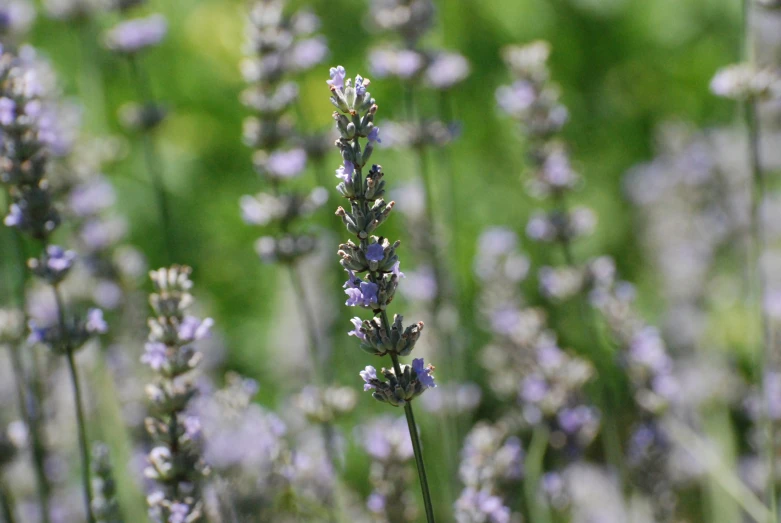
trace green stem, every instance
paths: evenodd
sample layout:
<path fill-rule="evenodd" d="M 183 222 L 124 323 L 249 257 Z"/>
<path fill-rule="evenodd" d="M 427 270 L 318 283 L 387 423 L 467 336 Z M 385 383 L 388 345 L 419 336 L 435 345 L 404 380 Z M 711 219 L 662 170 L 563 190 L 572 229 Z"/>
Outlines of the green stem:
<path fill-rule="evenodd" d="M 761 166 L 760 131 L 755 100 L 751 99 L 746 102 L 744 113 L 748 134 L 749 156 L 753 187 L 751 193 L 751 234 L 754 251 L 756 278 L 755 284 L 758 288 L 756 294 L 760 316 L 762 336 L 760 356 L 758 360 L 763 393 L 761 397 L 766 398 L 765 391 L 767 387 L 765 376 L 773 364 L 772 357 L 775 347 L 775 342 L 771 321 L 766 312 L 764 304 L 767 282 L 767 277 L 761 263 L 762 254 L 767 250 L 767 240 L 762 213 L 762 206 L 766 191 L 765 175 Z M 765 405 L 763 419 L 767 436 L 766 458 L 770 467 L 769 477 L 766 494 L 771 511 L 775 516 L 777 512 L 777 468 L 775 452 L 775 424 L 769 414 L 767 405 Z"/>
<path fill-rule="evenodd" d="M 529 512 L 530 520 L 535 523 L 550 523 L 551 517 L 547 506 L 543 506 L 538 499 L 538 490 L 542 473 L 544 469 L 544 461 L 549 439 L 549 432 L 545 425 L 540 424 L 535 427 L 533 432 L 525 464 L 525 468 L 524 491 Z"/>
<path fill-rule="evenodd" d="M 589 313 L 584 295 L 580 295 L 578 299 L 581 319 L 588 331 L 589 335 L 595 346 L 599 347 L 607 358 L 603 358 L 599 351 L 593 351 L 590 357 L 597 370 L 600 386 L 598 386 L 599 402 L 605 415 L 603 445 L 603 451 L 607 460 L 611 463 L 618 475 L 622 489 L 626 484 L 626 472 L 618 427 L 616 421 L 617 412 L 615 402 L 611 399 L 611 395 L 617 398 L 618 394 L 612 386 L 612 380 L 603 361 L 610 361 L 612 353 L 605 345 L 598 333 L 598 328 L 594 315 Z M 563 238 L 560 242 L 566 265 L 572 267 L 576 265 L 571 243 L 568 238 Z M 565 196 L 558 191 L 555 196 L 559 212 L 568 213 L 568 208 Z"/>
<path fill-rule="evenodd" d="M 33 461 L 36 479 L 36 485 L 42 517 L 42 523 L 50 523 L 50 506 L 49 499 L 51 490 L 45 468 L 46 451 L 41 430 L 42 408 L 42 394 L 36 394 L 34 389 L 29 391 L 23 363 L 18 347 L 9 344 L 9 349 L 19 404 L 20 413 L 30 432 Z M 18 308 L 26 316 L 26 304 L 25 281 L 27 275 L 24 251 L 24 242 L 18 230 L 14 229 L 9 229 L 13 237 L 15 262 L 17 267 L 17 273 L 14 282 L 14 291 Z M 36 365 L 33 365 L 33 381 L 37 381 Z M 6 192 L 7 204 L 11 202 L 10 194 Z"/>
<path fill-rule="evenodd" d="M 75 362 L 73 348 L 67 338 L 67 326 L 65 321 L 64 304 L 58 286 L 52 285 L 56 303 L 60 331 L 60 335 L 64 337 L 64 346 L 70 374 L 73 392 L 76 414 L 79 444 L 80 448 L 85 507 L 89 523 L 96 523 L 92 510 L 92 487 L 90 477 L 91 466 L 86 423 L 83 407 L 82 393 L 77 368 Z"/>
<path fill-rule="evenodd" d="M 767 238 L 762 213 L 762 206 L 766 191 L 765 175 L 761 163 L 761 133 L 756 98 L 750 97 L 744 104 L 743 115 L 747 131 L 748 154 L 752 183 L 750 207 L 751 219 L 750 223 L 751 241 L 753 245 L 756 280 L 750 287 L 759 286 L 756 290 L 756 298 L 759 309 L 762 336 L 760 356 L 757 360 L 762 393 L 762 397 L 766 398 L 767 383 L 765 377 L 773 365 L 772 356 L 775 349 L 774 333 L 770 319 L 766 312 L 764 303 L 767 284 L 767 278 L 761 262 L 762 255 L 767 249 Z M 771 515 L 770 523 L 777 521 L 777 458 L 775 450 L 776 432 L 775 423 L 770 415 L 767 400 L 763 399 L 763 421 L 765 426 L 767 443 L 766 456 L 770 468 L 766 493 Z M 745 61 L 754 65 L 755 60 L 750 23 L 751 5 L 750 0 L 742 0 L 742 28 L 741 53 Z"/>
<path fill-rule="evenodd" d="M 1 509 L 5 523 L 16 523 L 13 496 L 8 486 L 2 478 L 0 478 L 0 511 Z"/>
<path fill-rule="evenodd" d="M 144 129 L 141 138 L 144 160 L 156 198 L 161 226 L 163 230 L 164 244 L 164 251 L 167 263 L 172 263 L 177 250 L 175 242 L 176 238 L 172 229 L 172 221 L 168 197 L 162 174 L 159 167 L 161 163 L 154 145 L 150 130 Z M 132 77 L 131 81 L 136 86 L 139 103 L 144 105 L 153 103 L 154 101 L 148 79 L 142 72 L 136 58 L 131 56 L 128 60 Z"/>
<path fill-rule="evenodd" d="M 427 523 L 435 523 L 433 508 L 423 456 L 421 443 L 411 401 L 407 401 L 404 407 L 406 419 L 413 447 L 416 464 L 422 491 Z M 396 376 L 401 378 L 402 372 L 398 357 L 396 353 L 390 353 Z M 390 326 L 386 312 L 382 310 L 381 317 L 385 331 L 390 333 Z"/>

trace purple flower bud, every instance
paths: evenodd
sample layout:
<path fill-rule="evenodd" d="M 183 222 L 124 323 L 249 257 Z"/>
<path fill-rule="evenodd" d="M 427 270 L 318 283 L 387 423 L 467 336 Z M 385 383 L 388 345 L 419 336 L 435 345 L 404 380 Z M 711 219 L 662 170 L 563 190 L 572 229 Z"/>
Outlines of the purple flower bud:
<path fill-rule="evenodd" d="M 358 96 L 365 96 L 367 89 L 368 84 L 369 86 L 370 80 L 368 79 L 364 79 L 361 75 L 357 75 L 355 81 L 355 86 L 356 92 Z"/>
<path fill-rule="evenodd" d="M 377 380 L 376 369 L 372 366 L 366 366 L 364 371 L 361 371 L 359 374 L 361 378 L 365 381 L 364 391 L 375 389 L 375 386 L 371 384 L 371 380 Z"/>
<path fill-rule="evenodd" d="M 391 270 L 391 273 L 399 279 L 403 278 L 405 277 L 404 273 L 400 271 L 400 261 L 397 261 L 393 266 Z"/>
<path fill-rule="evenodd" d="M 60 274 L 68 271 L 72 267 L 76 257 L 76 253 L 70 250 L 66 251 L 61 247 L 52 245 L 47 247 L 46 251 L 46 263 L 49 270 L 54 273 Z"/>
<path fill-rule="evenodd" d="M 94 334 L 105 334 L 108 330 L 108 325 L 104 318 L 102 309 L 92 308 L 87 312 L 87 321 L 85 327 L 88 332 Z"/>
<path fill-rule="evenodd" d="M 384 250 L 382 245 L 378 243 L 374 243 L 369 246 L 366 251 L 366 256 L 367 260 L 371 261 L 375 261 L 380 262 L 384 257 Z"/>
<path fill-rule="evenodd" d="M 351 183 L 354 170 L 354 166 L 352 162 L 345 160 L 343 165 L 336 171 L 336 177 L 340 179 L 346 183 Z"/>
<path fill-rule="evenodd" d="M 354 330 L 348 332 L 348 335 L 352 336 L 356 336 L 359 340 L 365 340 L 367 335 L 360 330 L 363 324 L 363 320 L 359 317 L 355 317 L 350 320 L 354 326 Z"/>
<path fill-rule="evenodd" d="M 12 99 L 5 97 L 0 98 L 0 124 L 6 126 L 11 125 L 14 121 L 16 117 L 16 103 Z"/>
<path fill-rule="evenodd" d="M 335 68 L 334 67 L 330 68 L 330 80 L 327 81 L 327 84 L 333 87 L 340 89 L 344 89 L 344 81 L 346 76 L 346 72 L 343 66 L 340 65 Z"/>
<path fill-rule="evenodd" d="M 412 368 L 421 384 L 426 388 L 432 388 L 436 387 L 433 375 L 434 366 L 430 365 L 426 366 L 422 357 L 418 359 L 413 359 Z"/>
<path fill-rule="evenodd" d="M 266 172 L 271 176 L 278 178 L 292 178 L 299 174 L 305 169 L 307 159 L 306 152 L 302 149 L 298 148 L 287 151 L 278 151 L 273 153 L 268 157 L 263 166 Z"/>
<path fill-rule="evenodd" d="M 141 362 L 147 364 L 154 370 L 159 370 L 166 364 L 167 360 L 166 345 L 160 342 L 149 342 L 145 344 L 145 352 L 141 358 Z"/>
<path fill-rule="evenodd" d="M 184 342 L 188 342 L 206 339 L 210 334 L 210 330 L 214 323 L 212 319 L 208 318 L 202 320 L 190 315 L 184 317 L 178 328 L 178 337 Z"/>
<path fill-rule="evenodd" d="M 374 127 L 370 132 L 367 137 L 369 141 L 369 142 L 373 142 L 382 143 L 382 141 L 379 137 L 379 132 L 380 128 L 378 127 Z"/>
<path fill-rule="evenodd" d="M 118 52 L 131 54 L 156 45 L 160 43 L 167 33 L 167 23 L 165 19 L 162 15 L 156 14 L 151 16 L 122 22 L 107 32 L 105 39 L 107 48 Z"/>

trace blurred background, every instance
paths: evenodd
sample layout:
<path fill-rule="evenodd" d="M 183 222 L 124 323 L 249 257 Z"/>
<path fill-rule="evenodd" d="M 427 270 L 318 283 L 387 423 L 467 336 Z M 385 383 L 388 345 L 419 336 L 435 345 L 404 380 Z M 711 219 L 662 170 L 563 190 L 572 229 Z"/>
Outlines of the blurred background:
<path fill-rule="evenodd" d="M 592 361 L 597 340 L 609 336 L 607 326 L 591 331 L 577 304 L 551 302 L 536 280 L 539 267 L 564 263 L 558 249 L 527 240 L 527 221 L 541 205 L 524 190 L 528 174 L 524 134 L 497 106 L 495 89 L 514 80 L 500 54 L 504 46 L 542 40 L 550 42 L 549 72 L 570 115 L 561 135 L 568 145 L 572 166 L 583 178 L 570 202 L 591 207 L 597 218 L 594 233 L 572 245 L 575 260 L 612 256 L 620 279 L 633 283 L 639 317 L 658 327 L 681 364 L 682 395 L 703 395 L 691 412 L 695 443 L 721 456 L 717 467 L 739 483 L 737 494 L 709 475 L 712 470 L 687 454 L 701 476 L 676 491 L 675 514 L 631 521 L 754 521 L 763 488 L 741 503 L 741 486 L 752 492 L 752 482 L 737 473 L 741 455 L 751 454 L 751 416 L 744 410 L 757 376 L 758 315 L 741 291 L 753 278 L 740 230 L 706 242 L 713 228 L 734 226 L 727 208 L 739 206 L 737 223 L 746 225 L 747 158 L 738 105 L 712 95 L 708 86 L 717 69 L 740 60 L 745 36 L 741 3 L 727 0 L 437 0 L 435 22 L 419 43 L 463 54 L 472 69 L 465 80 L 447 91 L 421 90 L 415 98 L 417 115 L 451 121 L 452 139 L 426 152 L 431 207 L 440 227 L 458 227 L 440 235 L 439 251 L 455 291 L 439 316 L 430 314 L 427 286 L 432 277 L 424 268 L 432 253 L 416 244 L 414 219 L 420 162 L 414 150 L 395 147 L 392 135 L 373 153 L 399 209 L 381 231 L 391 240 L 400 239 L 402 268 L 408 274 L 391 309 L 413 322 L 423 318 L 427 326 L 415 353 L 436 365 L 439 388 L 468 383 L 479 388 L 459 414 L 451 416 L 435 401 L 417 410 L 439 520 L 455 521 L 452 506 L 464 485 L 458 477 L 459 454 L 470 428 L 480 420 L 495 421 L 504 415 L 506 400 L 491 392 L 494 378 L 481 362 L 483 348 L 491 342 L 492 329 L 481 312 L 481 294 L 487 284 L 475 272 L 479 236 L 489 227 L 501 226 L 517 233 L 531 275 L 521 283 L 524 304 L 543 306 L 561 347 Z M 227 370 L 258 381 L 257 403 L 283 413 L 292 408 L 291 397 L 310 382 L 306 334 L 290 277 L 280 264 L 262 263 L 253 244 L 262 233 L 242 219 L 240 198 L 269 188 L 253 167 L 252 150 L 243 140 L 243 120 L 252 112 L 239 100 L 246 84 L 239 64 L 246 55 L 247 3 L 235 0 L 151 0 L 133 14 L 163 13 L 170 29 L 162 44 L 133 58 L 147 78 L 152 97 L 168 111 L 165 120 L 150 135 L 168 198 L 175 262 L 192 266 L 198 310 L 215 319 L 213 339 L 203 351 L 209 361 L 207 390 L 223 386 Z M 66 0 L 38 7 L 27 40 L 53 65 L 65 98 L 79 104 L 83 135 L 112 138 L 116 154 L 103 171 L 116 190 L 114 209 L 127 220 L 127 242 L 143 254 L 150 269 L 170 263 L 144 156 L 146 137 L 125 130 L 118 115 L 125 104 L 140 97 L 130 64 L 101 45 L 104 32 L 123 17 L 114 10 L 65 19 L 46 12 Z M 342 163 L 337 148 L 330 148 L 321 161 L 311 161 L 291 186 L 307 190 L 323 183 L 332 195 L 302 226 L 318 238 L 318 248 L 298 266 L 324 341 L 332 353 L 329 372 L 334 382 L 359 392 L 355 409 L 335 425 L 345 437 L 343 482 L 361 506 L 371 494 L 370 461 L 354 428 L 375 415 L 398 413 L 361 392 L 359 373 L 366 365 L 383 366 L 347 335 L 354 311 L 344 307 L 336 246 L 347 237 L 333 211 L 337 203 L 333 173 Z M 408 93 L 399 79 L 373 77 L 369 49 L 393 38 L 373 27 L 365 0 L 289 1 L 289 9 L 310 8 L 319 18 L 329 51 L 326 61 L 296 76 L 300 94 L 293 113 L 298 130 L 317 134 L 333 128 L 327 83 L 329 66 L 344 65 L 349 77 L 359 73 L 372 78 L 371 91 L 378 104 L 377 124 L 408 117 Z M 145 521 L 140 485 L 122 477 L 134 474 L 126 408 L 98 407 L 90 420 L 91 433 L 111 441 L 127 521 Z M 616 375 L 621 367 L 593 362 L 601 378 L 613 381 L 620 438 L 629 442 L 635 426 L 646 418 L 631 403 L 628 380 Z M 760 60 L 778 65 L 781 12 L 756 8 L 751 26 Z M 145 299 L 142 295 L 121 321 L 121 357 L 136 361 L 143 354 Z M 767 173 L 773 172 L 781 161 L 773 141 L 777 106 L 762 105 Z M 520 487 L 504 494 L 514 516 L 536 522 Z M 88 387 L 96 398 L 113 391 L 93 361 Z M 551 521 L 629 521 L 627 512 L 594 520 L 554 511 Z M 723 184 L 697 182 L 700 153 Z M 608 451 L 594 443 L 584 460 L 602 463 Z M 562 460 L 549 455 L 542 470 L 558 470 Z M 10 252 L 11 236 L 2 234 L 0 252 Z M 730 391 L 719 395 L 708 388 L 720 383 Z M 143 374 L 128 386 L 143 389 Z M 598 386 L 590 387 L 585 395 L 598 398 Z M 152 288 L 141 278 L 142 292 Z"/>

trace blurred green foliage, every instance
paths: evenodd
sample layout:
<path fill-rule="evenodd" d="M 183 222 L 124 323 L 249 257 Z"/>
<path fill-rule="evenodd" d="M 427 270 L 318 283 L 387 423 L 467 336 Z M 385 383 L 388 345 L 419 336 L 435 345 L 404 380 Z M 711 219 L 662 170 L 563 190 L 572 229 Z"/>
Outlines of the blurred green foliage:
<path fill-rule="evenodd" d="M 739 3 L 721 0 L 439 0 L 439 23 L 424 44 L 458 50 L 472 62 L 473 74 L 450 95 L 454 114 L 463 125 L 463 134 L 444 154 L 430 154 L 435 177 L 444 177 L 449 166 L 456 181 L 461 235 L 452 261 L 469 297 L 475 240 L 483 227 L 502 224 L 523 231 L 526 218 L 536 205 L 522 190 L 523 152 L 514 124 L 495 110 L 494 88 L 510 79 L 498 54 L 503 45 L 545 39 L 553 45 L 552 68 L 572 117 L 565 130 L 575 163 L 588 181 L 577 199 L 594 207 L 601 219 L 596 236 L 576 246 L 578 257 L 605 252 L 615 257 L 622 275 L 653 291 L 654 282 L 636 242 L 632 211 L 622 192 L 622 177 L 629 167 L 652 157 L 654 128 L 672 117 L 707 126 L 731 120 L 734 108 L 710 95 L 706 87 L 715 69 L 736 59 L 739 47 Z M 286 277 L 278 267 L 260 264 L 252 245 L 259 232 L 241 222 L 238 199 L 263 187 L 251 164 L 251 152 L 241 140 L 242 118 L 248 113 L 237 98 L 244 85 L 238 68 L 244 42 L 245 3 L 234 0 L 153 0 L 145 10 L 165 13 L 172 31 L 163 45 L 140 58 L 158 98 L 171 108 L 171 116 L 157 135 L 165 181 L 171 193 L 175 232 L 180 239 L 178 261 L 194 266 L 194 278 L 229 346 L 227 367 L 260 380 L 262 402 L 273 404 L 300 384 L 277 372 L 269 335 L 281 301 L 279 282 Z M 115 22 L 113 14 L 74 25 L 39 17 L 30 42 L 50 56 L 61 77 L 65 93 L 86 103 L 85 118 L 90 134 L 121 133 L 115 114 L 120 105 L 137 97 L 127 65 L 99 46 L 101 31 Z M 120 211 L 129 217 L 132 241 L 146 252 L 153 267 L 164 262 L 154 203 L 138 144 L 131 140 L 127 156 L 108 173 L 118 187 Z M 331 50 L 330 64 L 344 64 L 350 73 L 368 72 L 367 49 L 382 41 L 366 29 L 366 0 L 315 0 L 296 3 L 310 6 L 320 15 Z M 326 64 L 302 78 L 300 109 L 304 129 L 321 129 L 331 125 Z M 347 336 L 334 342 L 338 382 L 358 386 L 357 373 L 368 361 Z M 408 152 L 378 150 L 374 160 L 383 164 L 389 186 L 414 178 L 417 162 Z M 379 121 L 403 114 L 403 92 L 394 82 L 375 81 L 372 91 L 380 106 Z M 420 95 L 420 113 L 435 116 L 440 103 L 434 94 Z M 403 220 L 398 216 L 390 222 L 388 236 L 404 239 Z M 651 318 L 656 313 L 653 293 L 640 292 L 642 304 Z M 526 245 L 536 264 L 550 260 L 550 252 Z M 326 164 L 326 180 L 340 162 L 335 148 Z M 482 344 L 479 330 L 471 339 L 468 351 L 472 356 Z M 358 417 L 376 405 L 362 396 Z M 318 217 L 320 223 L 336 219 L 329 208 Z M 349 473 L 358 479 L 366 470 L 356 470 L 350 459 Z M 316 172 L 311 168 L 304 183 L 314 184 Z M 577 336 L 562 331 L 565 342 Z M 435 201 L 440 213 L 445 202 Z"/>

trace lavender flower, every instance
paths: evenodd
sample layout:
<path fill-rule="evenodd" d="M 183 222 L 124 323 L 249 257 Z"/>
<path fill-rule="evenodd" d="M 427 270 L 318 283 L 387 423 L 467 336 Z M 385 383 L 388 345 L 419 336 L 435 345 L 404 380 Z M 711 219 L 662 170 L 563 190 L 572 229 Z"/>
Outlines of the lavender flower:
<path fill-rule="evenodd" d="M 377 355 L 390 354 L 394 370 L 381 369 L 384 381 L 379 379 L 373 367 L 367 367 L 361 375 L 365 382 L 364 390 L 373 390 L 372 396 L 380 401 L 405 408 L 408 426 L 423 492 L 427 521 L 434 522 L 433 508 L 426 478 L 422 453 L 411 403 L 412 399 L 435 385 L 432 375 L 433 365 L 425 366 L 423 359 L 416 359 L 411 366 L 400 364 L 399 357 L 410 353 L 419 337 L 423 323 L 404 329 L 401 316 L 396 315 L 392 327 L 387 314 L 387 307 L 393 299 L 402 274 L 396 252 L 400 244 L 373 234 L 389 216 L 395 202 L 384 201 L 384 175 L 379 165 L 372 165 L 364 177 L 364 171 L 372 154 L 376 140 L 374 120 L 378 107 L 366 88 L 370 81 L 357 75 L 354 87 L 349 77 L 342 82 L 334 82 L 342 70 L 337 66 L 330 82 L 331 102 L 337 110 L 332 114 L 341 137 L 336 142 L 343 160 L 343 172 L 354 170 L 349 177 L 345 176 L 336 189 L 350 202 L 350 210 L 339 207 L 336 213 L 342 220 L 348 232 L 355 236 L 355 240 L 341 245 L 338 254 L 349 278 L 345 286 L 348 297 L 347 305 L 359 304 L 372 310 L 375 316 L 360 327 L 354 322 L 354 334 L 362 340 L 361 348 Z"/>
<path fill-rule="evenodd" d="M 112 51 L 125 54 L 134 54 L 159 44 L 167 34 L 168 27 L 166 19 L 161 15 L 155 14 L 147 17 L 121 22 L 105 34 L 105 45 Z"/>
<path fill-rule="evenodd" d="M 185 313 L 194 301 L 190 291 L 192 284 L 189 275 L 191 271 L 188 267 L 173 266 L 149 273 L 156 291 L 150 295 L 150 303 L 155 314 L 149 321 L 150 332 L 145 355 L 142 359 L 156 372 L 155 382 L 147 387 L 147 394 L 151 403 L 151 417 L 147 423 L 147 430 L 156 444 L 149 453 L 149 466 L 145 472 L 148 477 L 156 481 L 160 488 L 148 496 L 151 518 L 160 523 L 175 521 L 198 521 L 203 512 L 200 483 L 209 470 L 201 458 L 198 420 L 186 413 L 188 402 L 197 392 L 190 373 L 199 363 L 202 356 L 190 343 L 203 337 L 211 325 L 211 320 L 199 321 Z"/>
<path fill-rule="evenodd" d="M 49 245 L 41 255 L 41 259 L 29 259 L 28 266 L 35 275 L 53 285 L 58 284 L 63 281 L 72 267 L 76 259 L 76 253 L 73 251 L 67 251 L 58 246 Z"/>

